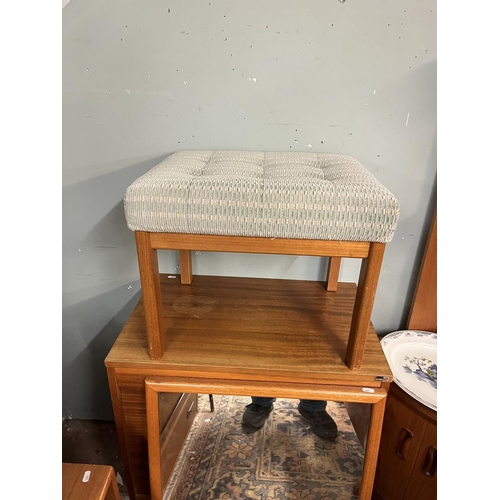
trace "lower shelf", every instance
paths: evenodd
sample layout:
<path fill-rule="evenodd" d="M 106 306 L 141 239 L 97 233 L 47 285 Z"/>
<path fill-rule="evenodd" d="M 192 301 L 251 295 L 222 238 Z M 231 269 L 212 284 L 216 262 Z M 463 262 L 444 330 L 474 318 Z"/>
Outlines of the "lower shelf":
<path fill-rule="evenodd" d="M 164 488 L 167 484 L 183 446 L 185 439 L 188 434 L 197 412 L 197 405 L 198 399 L 197 394 L 182 394 L 175 407 L 173 412 L 165 411 L 165 406 L 169 407 L 172 399 L 171 394 L 165 393 L 161 393 L 158 399 L 160 430 L 160 451 L 162 467 L 161 470 L 161 483 Z"/>

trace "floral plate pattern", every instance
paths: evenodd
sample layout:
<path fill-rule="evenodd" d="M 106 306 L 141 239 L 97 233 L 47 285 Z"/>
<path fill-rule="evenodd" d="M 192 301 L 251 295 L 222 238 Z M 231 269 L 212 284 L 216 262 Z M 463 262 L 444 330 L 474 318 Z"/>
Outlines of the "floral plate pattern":
<path fill-rule="evenodd" d="M 421 403 L 437 411 L 437 333 L 414 330 L 403 330 L 388 334 L 381 339 L 381 345 L 385 354 L 394 377 L 394 382 L 402 389 Z"/>

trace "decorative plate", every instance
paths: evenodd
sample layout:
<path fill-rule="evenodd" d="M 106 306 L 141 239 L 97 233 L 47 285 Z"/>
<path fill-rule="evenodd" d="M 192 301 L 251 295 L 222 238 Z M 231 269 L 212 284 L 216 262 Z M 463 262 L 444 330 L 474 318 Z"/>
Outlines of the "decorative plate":
<path fill-rule="evenodd" d="M 380 342 L 394 376 L 394 382 L 415 399 L 432 409 L 437 411 L 437 334 L 418 330 L 404 330 L 391 333 L 382 338 Z"/>

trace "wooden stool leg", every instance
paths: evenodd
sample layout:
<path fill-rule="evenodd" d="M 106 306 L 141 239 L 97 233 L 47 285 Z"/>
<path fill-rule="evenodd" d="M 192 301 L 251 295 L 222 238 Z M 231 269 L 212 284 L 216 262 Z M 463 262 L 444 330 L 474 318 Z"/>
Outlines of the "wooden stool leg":
<path fill-rule="evenodd" d="M 157 252 L 157 250 L 152 248 L 150 233 L 137 231 L 135 233 L 139 268 L 146 322 L 146 326 L 149 346 L 149 354 L 151 359 L 160 359 L 165 349 L 165 338 L 163 324 L 163 316 L 159 274 Z"/>
<path fill-rule="evenodd" d="M 329 263 L 327 276 L 327 280 L 326 291 L 337 291 L 338 285 L 338 280 L 341 262 L 341 258 L 331 257 L 329 259 Z"/>
<path fill-rule="evenodd" d="M 370 324 L 372 311 L 381 267 L 385 248 L 385 243 L 371 243 L 368 257 L 364 259 L 361 268 L 354 307 L 345 361 L 347 365 L 350 369 L 357 370 L 361 368 L 365 345 Z"/>
<path fill-rule="evenodd" d="M 383 421 L 387 397 L 371 405 L 370 423 L 366 443 L 363 474 L 360 486 L 359 495 L 359 500 L 370 500 L 372 496 L 379 450 L 383 424 Z"/>
<path fill-rule="evenodd" d="M 179 250 L 179 256 L 180 274 L 181 284 L 191 284 L 193 276 L 192 273 L 192 266 L 191 251 L 187 250 Z"/>

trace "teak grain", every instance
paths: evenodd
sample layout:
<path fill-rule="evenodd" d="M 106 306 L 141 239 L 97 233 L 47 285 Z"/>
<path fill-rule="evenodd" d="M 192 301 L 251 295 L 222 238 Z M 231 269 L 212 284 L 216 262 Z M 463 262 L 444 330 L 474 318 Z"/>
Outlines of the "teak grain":
<path fill-rule="evenodd" d="M 156 360 L 150 358 L 144 303 L 140 300 L 105 360 L 127 483 L 132 500 L 151 498 L 150 473 L 157 495 L 169 471 L 151 471 L 148 465 L 148 451 L 161 433 L 161 426 L 153 432 L 148 443 L 145 384 L 149 379 L 149 388 L 158 394 L 149 400 L 149 408 L 153 416 L 159 411 L 157 397 L 163 390 L 171 394 L 175 403 L 185 393 L 239 394 L 284 397 L 304 397 L 369 404 L 372 409 L 366 453 L 367 460 L 360 489 L 360 499 L 370 499 L 388 383 L 392 375 L 373 326 L 369 323 L 363 362 L 360 370 L 350 370 L 344 361 L 357 291 L 355 283 L 339 283 L 336 293 L 326 293 L 324 282 L 205 276 L 193 276 L 191 286 L 182 285 L 180 276 L 169 277 L 160 274 L 159 283 L 162 300 L 165 352 Z M 158 464 L 160 450 L 156 447 L 152 452 L 153 461 Z"/>
<path fill-rule="evenodd" d="M 100 465 L 62 463 L 62 500 L 120 500 L 120 496 L 114 470 L 112 466 Z"/>
<path fill-rule="evenodd" d="M 297 383 L 334 384 L 380 386 L 375 377 L 393 377 L 373 327 L 369 324 L 362 368 L 355 371 L 348 368 L 344 362 L 357 286 L 352 283 L 339 283 L 337 293 L 326 293 L 323 282 L 207 276 L 194 276 L 190 286 L 182 286 L 178 274 L 171 278 L 160 274 L 162 305 L 162 320 L 168 333 L 161 336 L 166 349 L 158 360 L 149 358 L 146 326 L 147 316 L 141 299 L 106 359 L 107 366 L 147 369 L 173 375 L 218 378 L 230 377 L 243 380 L 290 381 Z"/>
<path fill-rule="evenodd" d="M 337 290 L 341 258 L 362 258 L 362 265 L 358 283 L 359 289 L 351 324 L 348 349 L 344 361 L 351 370 L 359 370 L 363 361 L 364 351 L 375 295 L 385 247 L 385 243 L 296 239 L 173 233 L 136 232 L 137 253 L 146 314 L 150 358 L 155 360 L 160 359 L 164 352 L 164 332 L 166 327 L 160 313 L 162 298 L 158 284 L 159 280 L 157 250 L 178 250 L 181 272 L 181 283 L 187 285 L 193 281 L 192 265 L 190 252 L 194 250 L 224 252 L 316 256 L 329 257 L 330 261 L 326 285 L 326 291 L 332 292 Z"/>

